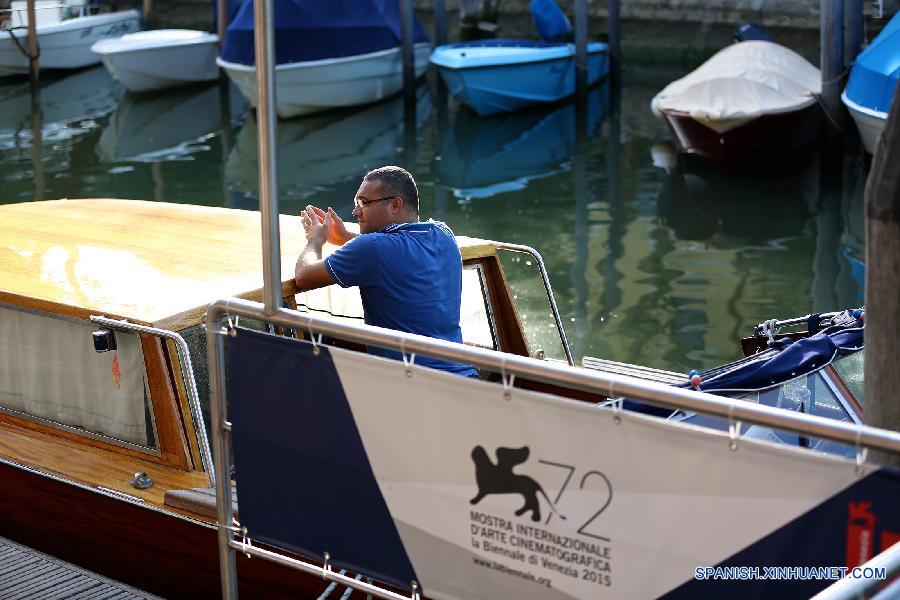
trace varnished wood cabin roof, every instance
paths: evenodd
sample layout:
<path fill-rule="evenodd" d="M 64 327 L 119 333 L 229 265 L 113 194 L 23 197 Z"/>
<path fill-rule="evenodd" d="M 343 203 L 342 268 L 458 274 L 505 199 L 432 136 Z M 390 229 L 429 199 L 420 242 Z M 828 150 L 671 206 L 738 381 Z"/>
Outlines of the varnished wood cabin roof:
<path fill-rule="evenodd" d="M 237 296 L 260 301 L 263 281 L 261 253 L 260 214 L 254 211 L 133 200 L 87 199 L 47 201 L 0 205 L 0 301 L 83 317 L 94 313 L 177 330 L 199 321 L 211 301 Z M 296 292 L 293 277 L 295 259 L 306 242 L 298 217 L 281 215 L 282 286 L 285 297 Z M 458 241 L 464 259 L 494 254 L 492 243 L 459 236 Z M 335 249 L 326 244 L 325 254 Z"/>

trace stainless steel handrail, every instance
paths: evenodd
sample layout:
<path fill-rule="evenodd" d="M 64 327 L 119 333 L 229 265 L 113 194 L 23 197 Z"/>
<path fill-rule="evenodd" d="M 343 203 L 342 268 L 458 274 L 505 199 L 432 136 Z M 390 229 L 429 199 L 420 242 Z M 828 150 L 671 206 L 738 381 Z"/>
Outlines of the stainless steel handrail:
<path fill-rule="evenodd" d="M 282 308 L 272 315 L 265 314 L 261 304 L 241 299 L 227 299 L 211 303 L 207 317 L 208 332 L 219 331 L 219 321 L 228 314 L 266 320 L 278 325 L 317 332 L 339 339 L 403 351 L 445 360 L 464 363 L 551 384 L 602 394 L 612 398 L 624 396 L 676 409 L 700 412 L 732 420 L 772 427 L 782 430 L 900 454 L 900 433 L 862 425 L 850 424 L 812 415 L 791 412 L 763 405 L 615 374 L 547 362 L 530 358 L 362 324 L 345 323 L 332 319 Z"/>
<path fill-rule="evenodd" d="M 211 486 L 215 486 L 215 469 L 203 417 L 188 345 L 182 336 L 172 331 L 132 323 L 126 320 L 111 319 L 104 316 L 91 316 L 90 321 L 114 329 L 148 334 L 172 340 L 176 345 L 183 363 L 185 384 L 188 395 L 190 410 L 197 434 L 197 439 L 203 466 L 210 478 Z"/>
<path fill-rule="evenodd" d="M 496 248 L 514 252 L 525 253 L 530 255 L 535 259 L 540 272 L 545 289 L 551 308 L 561 342 L 569 365 L 575 366 L 575 362 L 571 350 L 568 339 L 563 326 L 562 321 L 544 262 L 539 252 L 535 249 L 528 246 L 495 241 L 491 242 Z"/>
<path fill-rule="evenodd" d="M 890 582 L 894 575 L 900 573 L 900 543 L 897 543 L 874 557 L 858 568 L 885 569 L 885 579 L 857 579 L 845 577 L 814 596 L 811 600 L 853 600 L 866 597 L 885 584 Z M 897 596 L 885 596 L 885 600 L 889 597 Z"/>
<path fill-rule="evenodd" d="M 257 547 L 232 540 L 228 543 L 230 548 L 245 554 L 249 557 L 256 557 L 289 567 L 299 571 L 318 576 L 325 580 L 347 586 L 364 593 L 388 600 L 411 600 L 419 597 L 415 591 L 410 595 L 402 595 L 397 593 L 334 571 L 328 565 L 320 566 Z"/>
<path fill-rule="evenodd" d="M 812 315 L 811 314 L 803 316 L 780 320 L 776 320 L 771 323 L 777 331 L 784 327 L 788 327 L 802 324 L 806 324 Z M 766 327 L 769 322 L 765 322 L 755 325 L 754 330 L 754 335 L 762 335 L 766 332 Z M 836 315 L 840 314 L 840 310 L 839 311 L 820 313 L 819 317 L 823 320 L 834 317 Z"/>

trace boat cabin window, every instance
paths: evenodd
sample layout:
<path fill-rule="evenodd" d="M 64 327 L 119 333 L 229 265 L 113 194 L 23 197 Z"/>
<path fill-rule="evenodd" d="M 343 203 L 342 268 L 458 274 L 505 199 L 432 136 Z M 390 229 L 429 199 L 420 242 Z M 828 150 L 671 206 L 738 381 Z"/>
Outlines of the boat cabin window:
<path fill-rule="evenodd" d="M 532 257 L 525 254 L 508 251 L 497 252 L 510 289 L 515 309 L 521 321 L 528 345 L 533 354 L 541 350 L 546 358 L 562 361 L 567 361 L 565 349 L 562 344 L 556 322 L 554 318 L 538 265 Z"/>
<path fill-rule="evenodd" d="M 87 321 L 2 307 L 0 311 L 0 411 L 33 421 L 139 447 L 157 448 L 141 341 L 138 335 L 120 331 L 115 332 L 116 350 L 99 353 L 95 351 L 92 333 L 101 328 Z"/>
<path fill-rule="evenodd" d="M 493 349 L 498 349 L 496 329 L 488 291 L 482 267 L 478 264 L 464 266 L 462 274 L 462 290 L 460 320 L 463 342 L 467 344 Z"/>
<path fill-rule="evenodd" d="M 864 387 L 863 383 L 864 375 L 864 350 L 862 350 L 843 357 L 831 364 L 860 406 L 864 406 Z"/>

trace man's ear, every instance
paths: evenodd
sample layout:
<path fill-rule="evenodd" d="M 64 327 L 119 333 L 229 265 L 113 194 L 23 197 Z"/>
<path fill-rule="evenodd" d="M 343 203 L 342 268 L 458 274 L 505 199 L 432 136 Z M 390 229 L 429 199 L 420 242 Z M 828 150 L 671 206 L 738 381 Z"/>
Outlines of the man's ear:
<path fill-rule="evenodd" d="M 404 200 L 399 196 L 395 196 L 391 201 L 391 205 L 392 209 L 396 212 L 401 212 L 405 210 Z"/>

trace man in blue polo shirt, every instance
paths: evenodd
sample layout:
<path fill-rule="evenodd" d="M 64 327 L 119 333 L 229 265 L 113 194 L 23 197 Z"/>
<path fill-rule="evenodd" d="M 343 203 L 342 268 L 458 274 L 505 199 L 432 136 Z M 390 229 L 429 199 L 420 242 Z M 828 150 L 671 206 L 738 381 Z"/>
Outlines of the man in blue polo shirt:
<path fill-rule="evenodd" d="M 295 271 L 295 281 L 301 290 L 315 289 L 336 283 L 343 287 L 359 286 L 367 324 L 408 332 L 461 343 L 460 314 L 462 270 L 461 256 L 452 231 L 443 222 L 419 221 L 418 191 L 412 175 L 401 167 L 387 166 L 366 173 L 356 195 L 353 215 L 359 220 L 360 234 L 350 233 L 331 208 L 325 211 L 309 205 L 301 214 L 301 222 L 306 232 L 307 245 L 298 258 Z M 416 363 L 466 376 L 478 376 L 472 367 L 425 357 L 417 357 Z M 372 347 L 369 353 L 399 359 L 400 352 Z M 326 240 L 341 247 L 323 261 L 322 248 Z"/>

